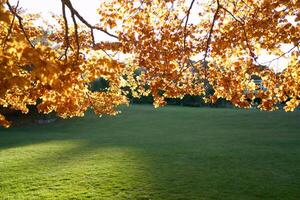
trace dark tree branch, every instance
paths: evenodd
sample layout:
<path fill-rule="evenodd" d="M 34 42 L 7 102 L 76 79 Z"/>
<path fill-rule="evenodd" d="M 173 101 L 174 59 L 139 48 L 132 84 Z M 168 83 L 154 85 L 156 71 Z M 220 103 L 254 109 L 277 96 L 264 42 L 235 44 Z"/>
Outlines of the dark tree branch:
<path fill-rule="evenodd" d="M 91 34 L 93 47 L 95 46 L 95 42 L 94 29 L 91 28 L 90 30 Z"/>
<path fill-rule="evenodd" d="M 80 44 L 78 30 L 78 26 L 74 12 L 71 10 L 71 14 L 74 25 L 75 33 L 75 40 L 77 48 L 76 51 L 76 60 L 80 59 L 79 58 L 80 50 Z"/>
<path fill-rule="evenodd" d="M 249 9 L 251 7 L 243 0 L 240 1 L 245 4 Z"/>
<path fill-rule="evenodd" d="M 190 15 L 192 8 L 195 2 L 195 0 L 192 0 L 191 4 L 190 5 L 186 15 L 186 19 L 184 29 L 184 50 L 186 46 L 186 41 L 187 35 L 186 31 Z"/>
<path fill-rule="evenodd" d="M 219 0 L 217 0 L 217 8 L 214 14 L 213 19 L 209 32 L 207 41 L 206 45 L 205 52 L 203 60 L 203 63 L 205 63 L 209 52 L 209 48 L 211 41 L 214 29 L 215 24 L 217 20 L 220 9 L 220 5 Z"/>
<path fill-rule="evenodd" d="M 13 13 L 13 17 L 12 21 L 8 30 L 7 36 L 5 38 L 2 44 L 3 46 L 3 50 L 5 47 L 6 43 L 10 36 L 12 32 L 13 27 L 15 20 L 17 11 L 19 4 L 19 0 L 18 0 L 17 5 L 15 7 L 15 12 Z"/>
<path fill-rule="evenodd" d="M 70 46 L 69 34 L 69 30 L 68 21 L 66 15 L 66 7 L 64 3 L 62 3 L 62 10 L 63 16 L 65 27 L 65 44 L 66 46 L 64 54 L 60 59 L 64 56 L 67 61 L 67 53 Z"/>
<path fill-rule="evenodd" d="M 75 16 L 84 24 L 89 28 L 92 29 L 98 30 L 114 38 L 118 39 L 118 36 L 115 35 L 110 33 L 104 29 L 103 28 L 92 25 L 80 15 L 78 11 L 74 8 L 71 2 L 71 0 L 61 0 L 63 4 L 64 4 L 68 7 L 72 14 L 73 12 Z"/>
<path fill-rule="evenodd" d="M 16 12 L 18 11 L 14 9 L 11 5 L 9 1 L 6 2 L 6 3 L 11 13 L 18 19 L 19 25 L 19 26 L 25 37 L 28 42 L 32 48 L 36 48 L 35 47 L 30 40 L 28 35 L 25 30 L 23 24 L 23 18 Z"/>

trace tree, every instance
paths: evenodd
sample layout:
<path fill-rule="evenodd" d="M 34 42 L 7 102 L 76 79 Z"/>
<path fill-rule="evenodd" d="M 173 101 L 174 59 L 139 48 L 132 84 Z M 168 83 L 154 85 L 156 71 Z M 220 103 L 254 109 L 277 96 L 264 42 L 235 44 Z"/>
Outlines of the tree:
<path fill-rule="evenodd" d="M 22 12 L 18 5 L 11 5 L 8 0 L 0 0 L 0 105 L 27 113 L 29 105 L 37 105 L 40 112 L 46 113 L 55 112 L 61 117 L 83 116 L 85 111 L 90 107 L 98 114 L 117 114 L 117 105 L 128 104 L 127 94 L 129 87 L 131 94 L 135 97 L 152 94 L 155 106 L 164 105 L 167 98 L 181 98 L 185 95 L 204 95 L 207 101 L 214 102 L 219 98 L 229 100 L 236 106 L 248 108 L 252 106 L 257 98 L 261 99 L 259 108 L 266 110 L 274 110 L 279 102 L 286 102 L 284 110 L 293 111 L 300 104 L 300 69 L 299 64 L 300 48 L 300 0 L 206 0 L 111 0 L 103 2 L 98 9 L 99 23 L 95 25 L 89 23 L 73 6 L 71 0 L 61 0 L 62 16 L 54 16 L 59 25 L 47 27 L 51 32 L 44 44 L 35 44 L 36 39 L 44 36 L 44 30 L 34 25 L 37 15 Z M 277 55 L 277 59 L 287 56 L 288 62 L 286 69 L 280 73 L 276 73 L 266 66 L 271 63 L 259 63 L 258 58 L 262 52 Z M 105 91 L 91 91 L 90 83 L 99 78 L 106 80 L 109 85 Z M 112 42 L 96 41 L 94 35 L 95 31 L 103 32 L 112 38 Z M 265 90 L 260 89 L 251 78 L 254 74 L 260 77 Z M 0 113 L 0 123 L 7 128 L 9 123 Z M 198 21 L 191 22 L 191 12 L 198 12 Z M 213 88 L 214 94 L 205 94 L 207 83 Z M 201 59 L 190 65 L 190 59 L 198 55 L 202 55 Z M 293 46 L 287 50 L 281 47 L 287 44 Z M 123 55 L 124 59 L 118 59 L 115 54 Z M 140 74 L 136 76 L 138 69 Z"/>

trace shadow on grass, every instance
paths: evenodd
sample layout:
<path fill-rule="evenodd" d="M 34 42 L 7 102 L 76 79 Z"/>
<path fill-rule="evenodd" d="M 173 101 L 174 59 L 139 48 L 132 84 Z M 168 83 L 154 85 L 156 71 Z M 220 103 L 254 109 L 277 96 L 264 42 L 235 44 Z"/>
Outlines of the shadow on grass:
<path fill-rule="evenodd" d="M 17 176 L 16 181 L 28 181 L 29 176 L 33 176 L 38 180 L 31 183 L 30 189 L 37 188 L 40 192 L 42 184 L 46 187 L 45 195 L 53 195 L 55 191 L 63 191 L 60 197 L 69 193 L 73 197 L 77 195 L 85 197 L 91 194 L 109 198 L 116 197 L 120 199 L 221 199 L 294 199 L 300 196 L 300 174 L 299 170 L 300 162 L 299 153 L 300 153 L 299 112 L 287 114 L 281 112 L 273 113 L 249 112 L 225 109 L 200 110 L 179 108 L 167 108 L 154 112 L 149 107 L 137 106 L 133 110 L 115 118 L 106 117 L 102 119 L 89 115 L 82 119 L 74 119 L 66 121 L 59 121 L 54 124 L 0 130 L 0 161 L 19 153 L 19 162 L 15 162 L 13 158 L 0 169 L 8 174 L 1 177 L 8 178 L 16 175 L 8 171 L 23 171 Z M 26 194 L 36 194 L 35 190 L 31 191 L 25 190 Z M 11 186 L 12 182 L 6 182 L 3 187 Z M 49 192 L 51 188 L 54 187 L 54 192 Z"/>

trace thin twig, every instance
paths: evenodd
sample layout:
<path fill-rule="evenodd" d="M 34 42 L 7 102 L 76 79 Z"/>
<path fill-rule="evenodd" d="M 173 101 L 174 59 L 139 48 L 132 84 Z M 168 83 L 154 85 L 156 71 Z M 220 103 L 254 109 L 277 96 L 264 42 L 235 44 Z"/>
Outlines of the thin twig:
<path fill-rule="evenodd" d="M 269 61 L 262 63 L 260 64 L 268 64 L 269 63 L 270 64 L 275 61 L 283 57 L 287 54 L 292 52 L 295 48 L 299 48 L 300 42 L 300 40 L 299 40 L 294 47 L 293 47 L 286 52 L 283 53 L 277 57 Z"/>

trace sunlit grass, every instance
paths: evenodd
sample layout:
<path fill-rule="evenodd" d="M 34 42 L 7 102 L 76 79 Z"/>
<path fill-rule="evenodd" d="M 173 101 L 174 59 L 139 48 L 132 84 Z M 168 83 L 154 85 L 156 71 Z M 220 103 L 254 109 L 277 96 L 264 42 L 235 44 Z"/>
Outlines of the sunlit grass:
<path fill-rule="evenodd" d="M 89 114 L 85 118 L 68 120 L 40 126 L 35 125 L 21 128 L 0 129 L 0 199 L 156 199 L 300 199 L 300 112 L 289 113 L 279 112 L 269 113 L 265 112 L 228 109 L 209 109 L 174 107 L 170 107 L 154 110 L 148 106 L 135 106 L 130 108 L 123 109 L 124 113 L 116 117 L 105 117 L 101 119 Z"/>

